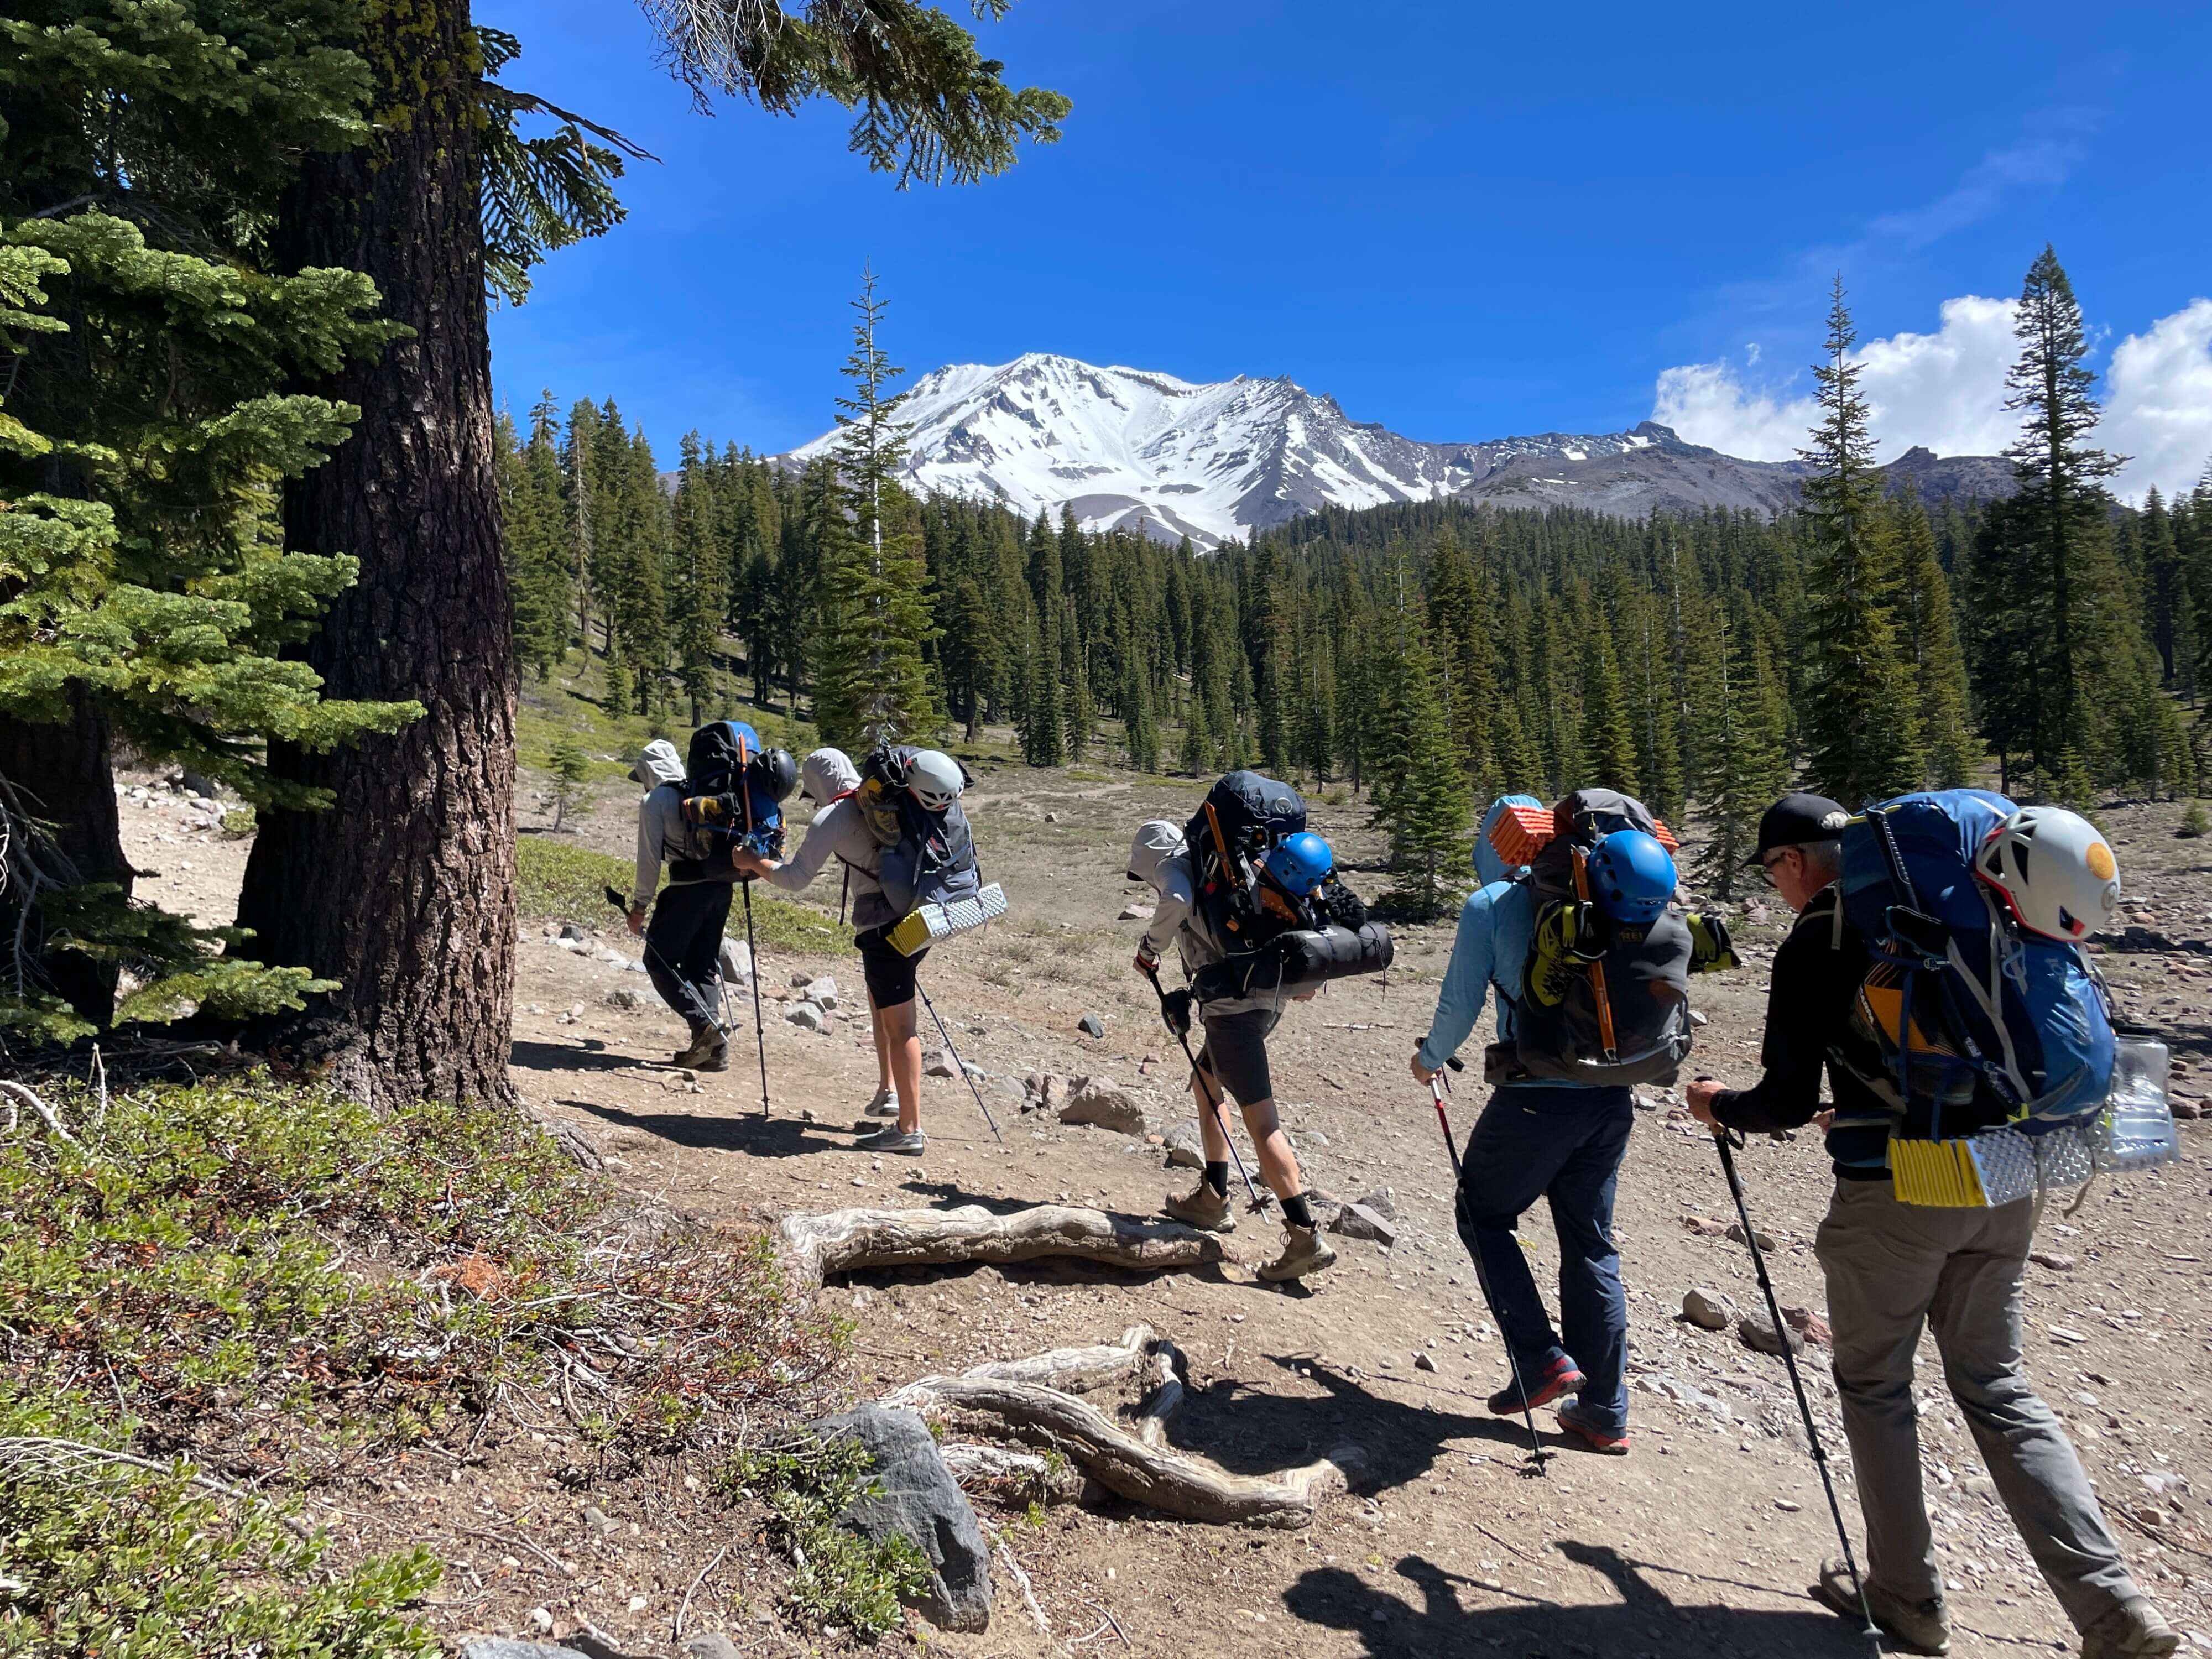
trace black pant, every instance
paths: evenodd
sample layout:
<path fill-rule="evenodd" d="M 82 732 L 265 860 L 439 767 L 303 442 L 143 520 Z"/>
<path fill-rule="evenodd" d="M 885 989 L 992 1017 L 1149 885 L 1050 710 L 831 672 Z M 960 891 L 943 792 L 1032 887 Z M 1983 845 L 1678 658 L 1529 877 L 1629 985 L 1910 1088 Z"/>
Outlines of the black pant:
<path fill-rule="evenodd" d="M 653 985 L 666 1004 L 690 1024 L 695 1033 L 715 1023 L 720 987 L 720 949 L 732 903 L 733 883 L 686 884 L 666 888 L 659 895 L 645 936 L 648 948 L 645 960 Z"/>

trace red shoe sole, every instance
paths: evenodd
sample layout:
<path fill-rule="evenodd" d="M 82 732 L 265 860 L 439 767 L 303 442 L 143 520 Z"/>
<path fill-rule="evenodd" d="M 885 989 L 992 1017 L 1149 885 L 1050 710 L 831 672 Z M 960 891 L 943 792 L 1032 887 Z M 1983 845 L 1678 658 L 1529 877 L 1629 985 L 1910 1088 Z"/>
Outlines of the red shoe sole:
<path fill-rule="evenodd" d="M 1570 1367 L 1556 1371 L 1542 1382 L 1535 1393 L 1528 1398 L 1525 1407 L 1518 1401 L 1501 1405 L 1496 1397 L 1487 1403 L 1494 1414 L 1509 1417 L 1522 1415 L 1524 1410 L 1531 1412 L 1543 1407 L 1565 1395 L 1578 1391 L 1583 1385 L 1586 1378 L 1577 1370 Z"/>
<path fill-rule="evenodd" d="M 1557 1413 L 1557 1420 L 1562 1431 L 1579 1439 L 1591 1449 L 1607 1455 L 1626 1455 L 1631 1447 L 1626 1433 L 1602 1431 L 1581 1422 L 1565 1412 Z"/>

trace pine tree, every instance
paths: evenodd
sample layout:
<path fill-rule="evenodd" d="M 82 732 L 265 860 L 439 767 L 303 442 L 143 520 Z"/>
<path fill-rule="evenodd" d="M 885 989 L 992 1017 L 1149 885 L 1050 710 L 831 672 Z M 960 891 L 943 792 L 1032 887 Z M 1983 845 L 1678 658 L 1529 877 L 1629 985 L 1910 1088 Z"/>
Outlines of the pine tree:
<path fill-rule="evenodd" d="M 1758 819 L 1786 785 L 1788 769 L 1783 749 L 1780 704 L 1765 651 L 1753 629 L 1741 620 L 1741 602 L 1723 614 L 1716 657 L 1717 681 L 1699 740 L 1707 773 L 1707 792 L 1702 804 L 1709 838 L 1695 868 L 1696 878 L 1719 899 L 1731 897 L 1742 877 L 1744 861 L 1754 843 Z"/>
<path fill-rule="evenodd" d="M 1867 404 L 1857 388 L 1861 370 L 1850 356 L 1856 337 L 1839 276 L 1832 291 L 1825 360 L 1815 366 L 1820 416 L 1801 457 L 1816 470 L 1803 483 L 1803 520 L 1812 546 L 1802 644 L 1808 691 L 1801 714 L 1811 782 L 1852 807 L 1917 787 L 1924 769 L 1912 672 L 1900 646 L 1895 618 L 1899 596 L 1895 553 L 1885 532 L 1879 476 L 1873 468 Z"/>
<path fill-rule="evenodd" d="M 1488 794 L 1497 781 L 1496 712 L 1499 702 L 1496 638 L 1498 623 L 1486 563 L 1469 558 L 1449 525 L 1444 526 L 1431 552 L 1426 578 L 1429 628 L 1437 645 L 1448 724 L 1476 793 Z"/>
<path fill-rule="evenodd" d="M 1613 640 L 1613 629 L 1602 609 L 1583 592 L 1574 597 L 1574 635 L 1582 653 L 1582 766 L 1577 774 L 1584 784 L 1613 789 L 1633 796 L 1640 793 L 1634 741 Z"/>
<path fill-rule="evenodd" d="M 1373 777 L 1371 822 L 1389 836 L 1389 868 L 1397 878 L 1389 897 L 1410 914 L 1425 920 L 1444 913 L 1458 901 L 1471 806 L 1466 774 L 1447 723 L 1436 665 L 1422 629 L 1404 592 L 1406 576 L 1401 556 L 1396 575 L 1401 592 L 1392 649 L 1383 666 L 1370 764 Z"/>
<path fill-rule="evenodd" d="M 1891 505 L 1892 537 L 1905 567 L 1901 616 L 1907 659 L 1912 665 L 1929 785 L 1942 789 L 1970 785 L 1980 763 L 1980 749 L 1968 721 L 1967 678 L 1948 581 L 1942 567 L 1933 530 L 1916 496 L 1908 494 Z"/>
<path fill-rule="evenodd" d="M 587 797 L 591 760 L 574 732 L 563 732 L 552 744 L 548 758 L 554 779 L 555 834 L 562 833 L 568 811 Z"/>
<path fill-rule="evenodd" d="M 716 654 L 728 603 L 726 582 L 729 562 L 708 457 L 699 434 L 695 431 L 683 440 L 678 481 L 673 511 L 671 611 L 677 672 L 695 728 L 705 720 L 707 708 L 717 697 Z"/>
<path fill-rule="evenodd" d="M 904 371 L 891 365 L 877 339 L 885 303 L 878 298 L 872 270 L 867 270 L 855 309 L 854 346 L 843 370 L 852 390 L 838 401 L 836 461 L 846 516 L 822 551 L 820 633 L 815 652 L 817 722 L 825 743 L 849 746 L 921 738 L 941 721 L 923 655 L 935 637 L 915 514 L 896 476 L 903 460 L 904 428 L 895 417 L 903 395 L 887 392 L 888 383 Z"/>
<path fill-rule="evenodd" d="M 1122 699 L 1125 728 L 1125 744 L 1130 767 L 1141 773 L 1154 774 L 1159 771 L 1161 755 L 1159 733 L 1152 712 L 1151 701 L 1145 677 L 1133 665 L 1126 671 Z"/>

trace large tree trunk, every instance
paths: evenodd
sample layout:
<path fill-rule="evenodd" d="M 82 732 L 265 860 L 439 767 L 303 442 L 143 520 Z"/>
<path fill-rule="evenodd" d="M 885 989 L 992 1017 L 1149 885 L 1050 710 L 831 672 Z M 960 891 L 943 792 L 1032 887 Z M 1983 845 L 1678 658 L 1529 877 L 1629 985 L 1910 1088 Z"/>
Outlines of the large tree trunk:
<path fill-rule="evenodd" d="M 33 724 L 0 717 L 0 776 L 13 784 L 22 808 L 53 828 L 54 843 L 83 883 L 115 884 L 128 898 L 136 876 L 121 848 L 108 722 L 96 699 L 80 684 L 71 687 L 73 718 L 69 723 Z M 47 987 L 88 1021 L 104 1026 L 112 1016 L 118 980 L 116 969 L 72 950 L 40 952 L 25 970 L 44 974 Z M 20 917 L 19 895 L 11 890 L 0 898 L 0 916 L 5 923 L 3 943 L 11 952 Z M 15 965 L 5 952 L 0 952 L 12 990 Z"/>
<path fill-rule="evenodd" d="M 240 921 L 257 932 L 250 953 L 343 981 L 322 1010 L 358 1036 L 347 1084 L 383 1103 L 428 1097 L 504 1101 L 514 962 L 513 773 L 515 684 L 494 470 L 473 44 L 466 0 L 444 0 L 434 7 L 368 6 L 363 54 L 374 69 L 380 138 L 353 152 L 311 157 L 282 209 L 276 243 L 283 267 L 349 266 L 374 278 L 388 315 L 415 331 L 317 391 L 357 404 L 364 412 L 351 440 L 287 492 L 285 519 L 292 546 L 360 558 L 360 583 L 336 601 L 306 652 L 331 698 L 418 699 L 428 716 L 398 733 L 320 757 L 280 746 L 271 758 L 280 774 L 333 792 L 333 811 L 264 813 L 240 897 Z"/>

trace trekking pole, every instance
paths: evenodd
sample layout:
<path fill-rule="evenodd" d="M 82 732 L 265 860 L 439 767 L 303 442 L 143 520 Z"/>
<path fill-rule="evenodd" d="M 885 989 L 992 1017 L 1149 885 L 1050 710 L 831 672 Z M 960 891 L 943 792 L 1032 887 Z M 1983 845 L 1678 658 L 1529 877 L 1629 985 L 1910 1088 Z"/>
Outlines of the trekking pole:
<path fill-rule="evenodd" d="M 917 984 L 917 993 L 938 1028 L 946 1050 L 961 1075 L 966 1081 L 996 1141 L 1003 1146 L 1003 1137 L 965 1062 L 961 1059 L 945 1024 L 924 990 Z"/>
<path fill-rule="evenodd" d="M 681 988 L 691 1004 L 696 1017 L 711 1027 L 726 1043 L 731 1024 L 725 1019 L 718 1019 L 690 982 L 670 966 L 647 935 L 640 934 L 645 952 L 659 963 L 664 973 Z M 628 914 L 628 906 L 621 894 L 609 884 L 602 890 L 608 902 Z"/>
<path fill-rule="evenodd" d="M 1251 1212 L 1264 1212 L 1268 1206 L 1268 1198 L 1261 1194 L 1244 1164 L 1230 1127 L 1222 1100 L 1216 1097 L 1188 1045 L 1186 1031 L 1176 1031 L 1200 1091 L 1220 1128 L 1243 1182 L 1247 1188 Z M 1147 968 L 1144 969 L 1161 1002 L 1164 1024 L 1165 994 L 1160 984 L 1156 969 Z"/>
<path fill-rule="evenodd" d="M 1740 1133 L 1724 1128 L 1715 1130 L 1715 1144 L 1738 1212 L 1742 1233 L 1754 1264 L 1755 1276 L 1764 1296 L 1808 1437 L 1811 1456 L 1819 1473 L 1864 1621 L 1863 1635 L 1879 1644 L 1881 1633 L 1873 1619 L 1863 1577 L 1859 1572 L 1821 1442 L 1809 1406 L 1776 1295 L 1748 1214 L 1744 1192 L 1733 1157 L 1733 1149 L 1744 1144 Z"/>
<path fill-rule="evenodd" d="M 1479 1255 L 1470 1251 L 1479 1286 L 1500 1335 L 1516 1392 L 1522 1402 L 1534 1463 L 1540 1476 L 1547 1475 L 1547 1456 L 1533 1420 L 1533 1415 L 1510 1337 L 1505 1333 Z M 1444 1101 L 1444 1083 L 1441 1076 L 1431 1076 L 1429 1087 L 1454 1170 L 1456 1186 L 1462 1177 L 1462 1160 L 1449 1124 Z M 1462 1062 L 1452 1055 L 1445 1063 L 1454 1071 L 1463 1069 Z"/>
<path fill-rule="evenodd" d="M 770 1115 L 769 1098 L 760 988 L 761 967 L 755 942 L 754 918 L 750 896 L 750 877 L 740 883 L 746 931 L 751 994 L 756 1019 L 756 1034 L 762 1091 L 762 1108 L 763 1117 Z"/>

